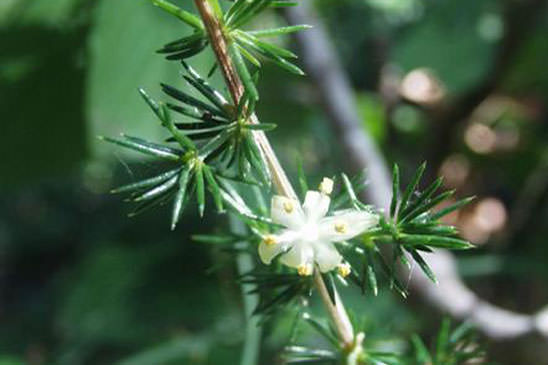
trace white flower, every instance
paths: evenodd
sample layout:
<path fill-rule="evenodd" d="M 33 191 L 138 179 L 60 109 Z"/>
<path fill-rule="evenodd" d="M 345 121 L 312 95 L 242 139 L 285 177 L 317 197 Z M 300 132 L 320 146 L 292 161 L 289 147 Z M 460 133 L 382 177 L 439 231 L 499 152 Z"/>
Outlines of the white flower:
<path fill-rule="evenodd" d="M 329 208 L 330 200 L 328 195 L 332 189 L 333 182 L 329 179 L 324 179 L 320 185 L 320 191 L 308 191 L 303 206 L 296 200 L 281 196 L 273 196 L 271 204 L 271 217 L 274 222 L 287 227 L 275 235 L 266 235 L 259 246 L 259 254 L 262 261 L 266 264 L 270 264 L 274 257 L 281 255 L 280 260 L 283 264 L 297 269 L 300 275 L 311 275 L 316 264 L 322 273 L 338 268 L 341 275 L 347 275 L 351 272 L 348 264 L 343 263 L 341 256 L 335 247 L 334 243 L 350 239 L 360 234 L 374 226 L 378 223 L 378 216 L 369 212 L 350 209 L 335 212 L 332 216 L 325 217 Z"/>

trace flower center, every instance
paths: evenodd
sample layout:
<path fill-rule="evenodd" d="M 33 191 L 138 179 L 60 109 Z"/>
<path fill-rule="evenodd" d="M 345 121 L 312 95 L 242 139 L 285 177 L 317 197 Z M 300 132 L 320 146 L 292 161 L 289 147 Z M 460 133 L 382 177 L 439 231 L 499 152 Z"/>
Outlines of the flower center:
<path fill-rule="evenodd" d="M 319 240 L 319 229 L 318 225 L 314 222 L 312 223 L 308 223 L 304 225 L 301 229 L 300 234 L 302 241 L 309 243 L 313 243 Z"/>

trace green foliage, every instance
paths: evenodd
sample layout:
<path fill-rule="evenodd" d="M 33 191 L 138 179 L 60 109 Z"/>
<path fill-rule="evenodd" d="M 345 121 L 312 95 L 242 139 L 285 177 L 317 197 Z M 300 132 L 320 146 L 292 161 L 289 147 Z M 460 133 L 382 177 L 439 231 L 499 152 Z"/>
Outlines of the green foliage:
<path fill-rule="evenodd" d="M 472 363 L 485 363 L 485 350 L 477 342 L 477 336 L 472 327 L 466 323 L 460 325 L 452 331 L 450 328 L 450 320 L 445 317 L 430 351 L 417 334 L 413 335 L 411 341 L 413 345 L 413 354 L 410 364 L 431 365 L 462 365 Z"/>
<path fill-rule="evenodd" d="M 163 91 L 182 104 L 158 103 L 143 90 L 139 90 L 144 99 L 170 135 L 166 142 L 177 143 L 177 147 L 159 144 L 135 137 L 124 135 L 119 138 L 102 137 L 105 141 L 173 163 L 174 168 L 153 177 L 128 184 L 113 190 L 114 193 L 131 193 L 130 200 L 140 204 L 131 215 L 137 214 L 149 208 L 164 204 L 173 198 L 171 228 L 174 229 L 191 196 L 195 195 L 200 215 L 203 216 L 205 208 L 205 187 L 211 192 L 217 209 L 223 212 L 223 199 L 233 200 L 225 190 L 229 180 L 238 180 L 257 184 L 252 174 L 256 174 L 264 185 L 269 187 L 271 180 L 269 171 L 265 164 L 263 154 L 253 137 L 253 130 L 270 130 L 276 125 L 268 124 L 250 124 L 250 115 L 254 109 L 254 104 L 246 93 L 238 105 L 232 105 L 191 67 L 183 62 L 186 73 L 182 78 L 208 101 L 202 100 L 166 84 L 162 84 Z M 174 121 L 170 111 L 180 114 L 186 118 L 179 122 Z"/>
<path fill-rule="evenodd" d="M 469 203 L 474 197 L 460 200 L 437 211 L 431 210 L 453 195 L 455 191 L 450 191 L 437 194 L 437 190 L 441 187 L 442 178 L 437 179 L 423 191 L 419 191 L 419 183 L 426 167 L 424 162 L 417 170 L 404 191 L 400 194 L 400 179 L 398 166 L 394 164 L 393 175 L 393 195 L 390 207 L 390 220 L 381 219 L 379 231 L 373 233 L 367 238 L 379 243 L 390 243 L 394 245 L 393 256 L 393 266 L 398 260 L 409 267 L 409 262 L 405 252 L 409 254 L 421 269 L 432 281 L 437 282 L 434 274 L 419 252 L 431 252 L 436 248 L 442 248 L 458 250 L 467 249 L 474 247 L 468 242 L 456 237 L 457 231 L 455 227 L 442 224 L 439 219 Z"/>
<path fill-rule="evenodd" d="M 269 0 L 236 0 L 229 8 L 224 15 L 217 14 L 223 23 L 224 36 L 227 41 L 232 60 L 251 100 L 259 100 L 259 95 L 253 77 L 255 72 L 249 69 L 246 60 L 257 69 L 262 68 L 260 58 L 264 58 L 289 72 L 299 75 L 304 75 L 303 71 L 289 60 L 297 58 L 294 53 L 275 44 L 263 40 L 263 39 L 292 33 L 309 28 L 305 25 L 281 27 L 256 31 L 247 31 L 240 29 L 266 9 L 272 7 L 295 6 L 296 2 Z M 193 28 L 193 33 L 165 45 L 158 52 L 166 55 L 167 60 L 184 60 L 200 53 L 208 44 L 208 38 L 201 21 L 193 15 L 164 0 L 149 0 Z M 216 0 L 211 3 L 215 5 L 216 12 L 221 14 L 221 9 Z"/>

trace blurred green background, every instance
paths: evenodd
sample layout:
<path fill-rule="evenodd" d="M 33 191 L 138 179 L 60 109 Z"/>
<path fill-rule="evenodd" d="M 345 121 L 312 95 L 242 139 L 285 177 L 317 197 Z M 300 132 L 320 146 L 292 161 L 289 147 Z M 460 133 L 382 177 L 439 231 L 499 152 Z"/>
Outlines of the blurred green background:
<path fill-rule="evenodd" d="M 211 213 L 200 221 L 191 205 L 176 232 L 169 232 L 169 209 L 161 209 L 128 219 L 131 208 L 108 190 L 159 168 L 155 162 L 99 142 L 95 136 L 125 133 L 160 141 L 160 128 L 135 90 L 142 86 L 161 100 L 159 81 L 181 86 L 179 66 L 153 53 L 162 45 L 187 33 L 186 27 L 143 0 L 1 0 L 0 7 L 0 105 L 2 125 L 0 143 L 0 365 L 37 364 L 237 364 L 240 356 L 244 323 L 240 291 L 234 282 L 236 274 L 232 257 L 189 240 L 190 234 L 226 228 L 226 218 Z M 477 251 L 459 257 L 459 269 L 469 285 L 483 297 L 503 307 L 531 314 L 548 303 L 548 201 L 548 67 L 548 13 L 545 1 L 517 0 L 316 0 L 316 6 L 352 82 L 363 123 L 390 162 L 398 161 L 407 175 L 427 158 L 430 176 L 445 174 L 447 188 L 456 188 L 458 195 L 477 195 L 477 201 L 453 219 L 465 237 L 481 246 Z M 301 155 L 311 179 L 338 172 L 345 157 L 329 129 L 309 79 L 296 77 L 267 66 L 260 85 L 262 98 L 258 110 L 261 120 L 280 124 L 270 136 L 289 172 L 295 172 L 295 156 Z M 415 295 L 406 302 L 384 289 L 378 298 L 362 297 L 353 291 L 346 293 L 351 307 L 363 317 L 370 341 L 385 340 L 393 347 L 406 347 L 398 338 L 417 331 L 427 337 L 438 327 L 440 316 Z M 502 364 L 548 364 L 546 342 L 530 337 L 500 344 L 485 339 L 493 359 Z M 294 313 L 289 311 L 264 325 L 260 364 L 277 364 L 277 352 L 287 343 Z M 204 54 L 190 60 L 203 73 L 212 65 L 212 55 Z M 259 22 L 283 23 L 281 15 L 272 11 Z M 318 340 L 304 328 L 299 334 L 308 341 Z M 176 1 L 191 10 L 191 1 Z"/>

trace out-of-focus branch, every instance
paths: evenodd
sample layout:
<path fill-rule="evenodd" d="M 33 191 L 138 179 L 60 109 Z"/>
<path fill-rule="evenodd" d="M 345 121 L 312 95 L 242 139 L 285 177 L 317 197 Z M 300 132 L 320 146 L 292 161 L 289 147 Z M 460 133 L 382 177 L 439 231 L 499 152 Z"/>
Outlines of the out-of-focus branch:
<path fill-rule="evenodd" d="M 329 122 L 340 140 L 351 168 L 357 171 L 367 168 L 368 176 L 372 182 L 366 191 L 366 199 L 379 207 L 388 208 L 391 192 L 390 176 L 383 158 L 380 152 L 371 137 L 364 130 L 361 124 L 351 87 L 347 78 L 343 73 L 339 61 L 325 35 L 325 31 L 315 19 L 311 18 L 309 2 L 303 1 L 296 7 L 290 7 L 284 13 L 290 24 L 313 24 L 315 29 L 297 32 L 295 36 L 299 46 L 299 52 L 303 60 L 307 73 L 312 79 L 317 88 L 322 105 L 329 118 Z"/>
<path fill-rule="evenodd" d="M 319 94 L 322 106 L 328 115 L 332 127 L 340 141 L 354 170 L 362 170 L 366 168 L 369 172 L 370 183 L 364 198 L 380 207 L 387 207 L 391 194 L 391 184 L 385 160 L 362 126 L 347 77 L 340 66 L 324 28 L 310 8 L 309 3 L 305 1 L 298 7 L 288 8 L 284 14 L 290 24 L 310 24 L 315 28 L 295 34 L 304 67 L 315 83 L 315 88 Z M 428 256 L 428 261 L 439 278 L 440 285 L 432 284 L 423 274 L 414 274 L 410 286 L 421 294 L 423 298 L 443 312 L 446 312 L 457 318 L 470 321 L 486 335 L 495 340 L 509 339 L 533 333 L 538 333 L 548 340 L 548 307 L 534 315 L 529 315 L 512 312 L 493 305 L 483 300 L 464 284 L 458 273 L 454 256 L 445 250 Z"/>

